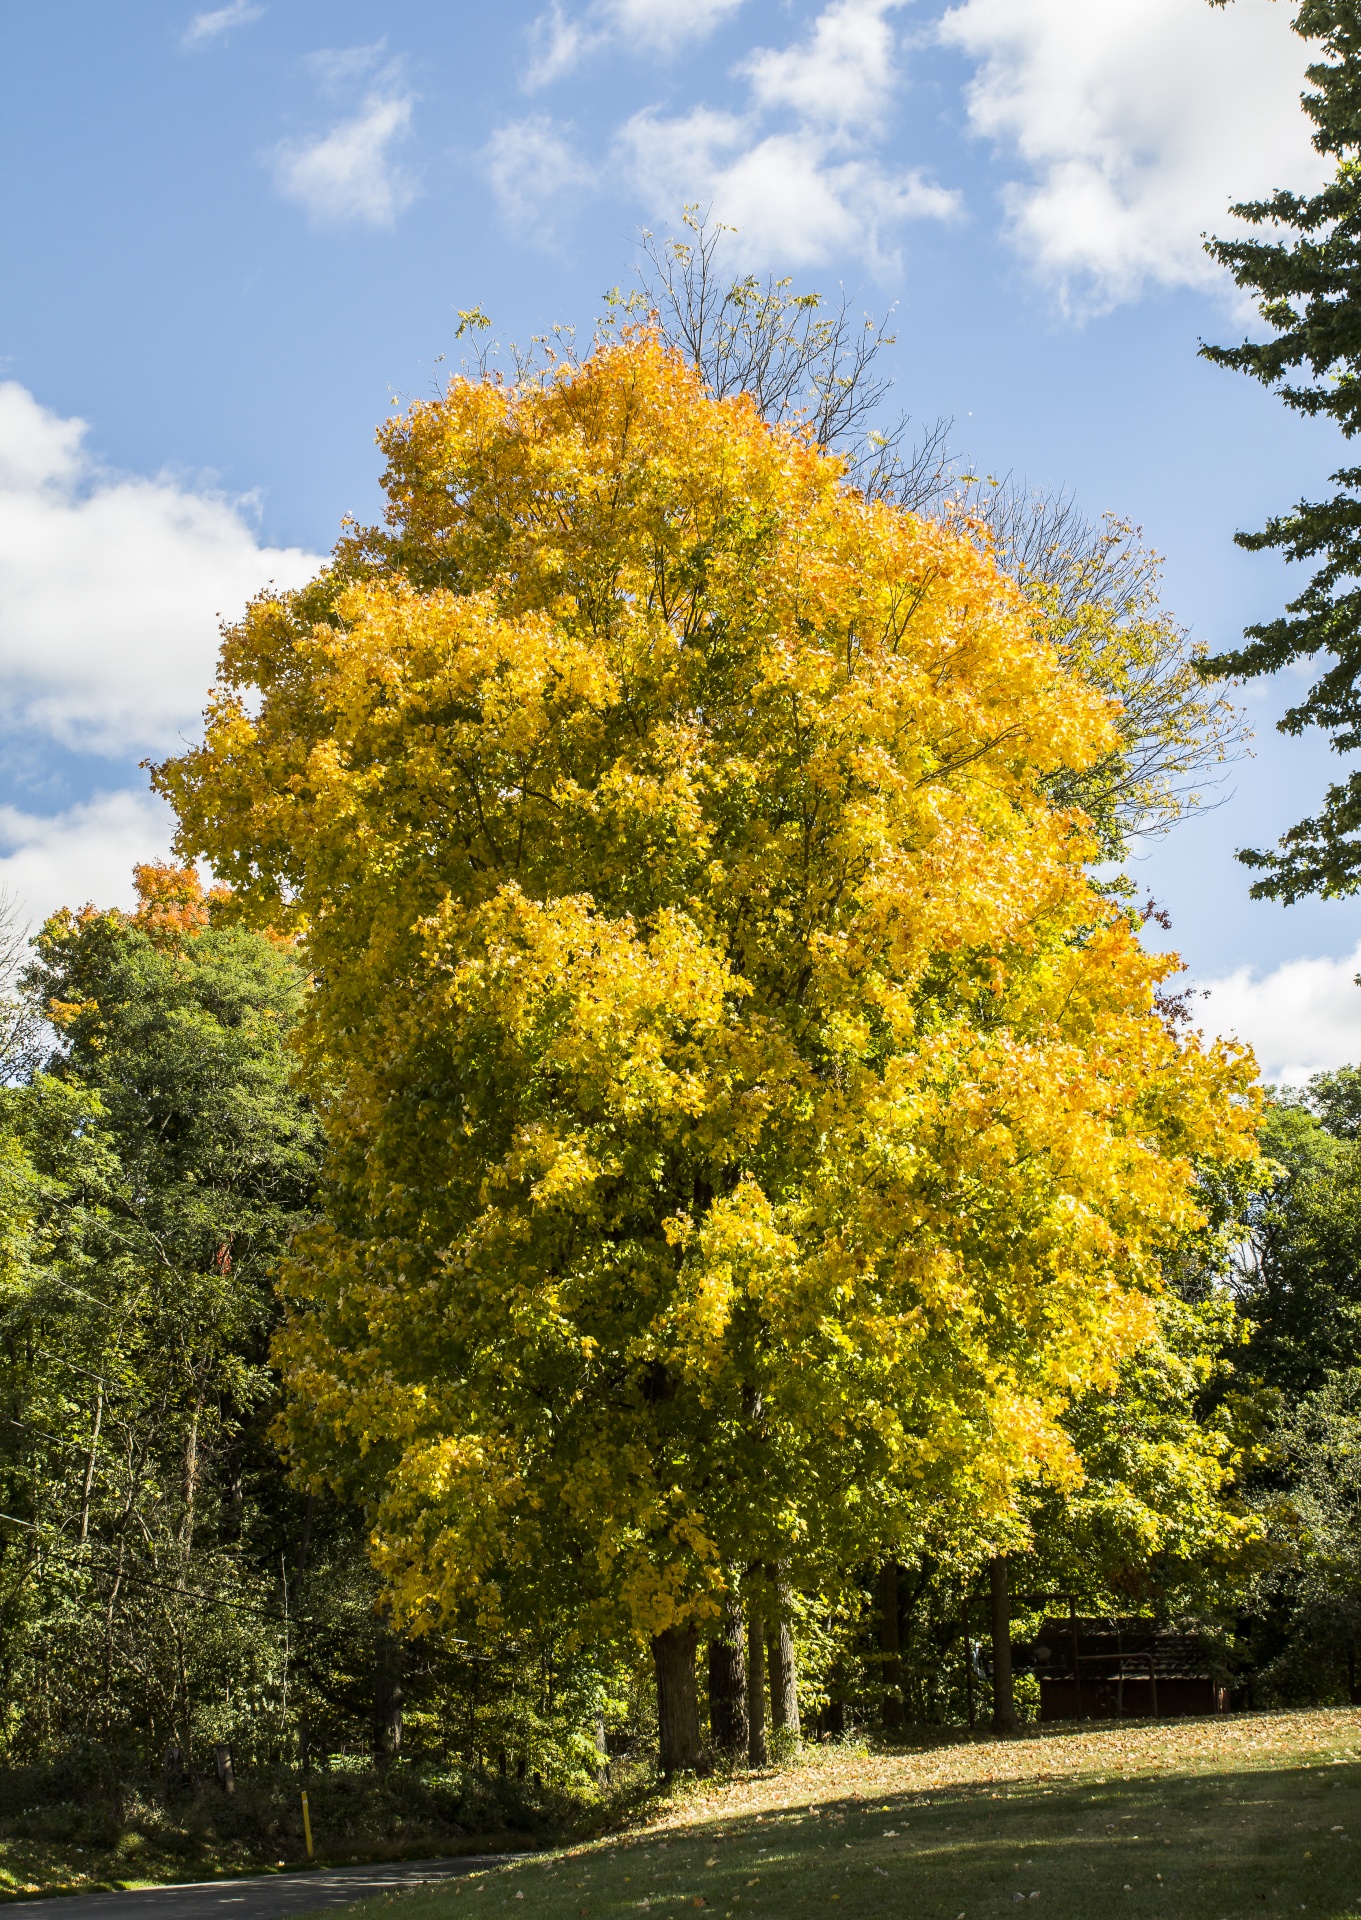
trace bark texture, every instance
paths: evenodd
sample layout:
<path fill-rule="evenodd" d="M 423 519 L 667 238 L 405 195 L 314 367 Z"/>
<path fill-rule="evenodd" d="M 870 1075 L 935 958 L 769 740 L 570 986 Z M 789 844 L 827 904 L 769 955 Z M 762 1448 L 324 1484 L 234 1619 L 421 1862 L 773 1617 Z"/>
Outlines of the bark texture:
<path fill-rule="evenodd" d="M 375 1755 L 381 1763 L 400 1753 L 402 1739 L 402 1646 L 398 1636 L 383 1628 L 377 1638 L 374 1684 L 373 1729 Z"/>
<path fill-rule="evenodd" d="M 801 1739 L 801 1730 L 798 1697 L 796 1653 L 788 1621 L 788 1588 L 782 1579 L 777 1585 L 776 1618 L 768 1632 L 769 1678 L 772 1728 L 788 1733 L 796 1743 Z"/>
<path fill-rule="evenodd" d="M 749 1742 L 746 1664 L 741 1603 L 733 1594 L 726 1605 L 718 1631 L 710 1641 L 708 1650 L 710 1729 L 715 1751 L 731 1761 L 747 1756 Z"/>
<path fill-rule="evenodd" d="M 747 1640 L 747 1699 L 749 1726 L 748 1743 L 749 1765 L 762 1768 L 769 1762 L 766 1732 L 766 1685 L 764 1623 L 754 1602 L 749 1609 Z"/>
<path fill-rule="evenodd" d="M 672 1627 L 653 1638 L 652 1645 L 657 1683 L 661 1767 L 667 1778 L 677 1772 L 698 1770 L 700 1762 L 700 1733 L 696 1676 L 696 1656 L 700 1634 L 695 1626 Z"/>

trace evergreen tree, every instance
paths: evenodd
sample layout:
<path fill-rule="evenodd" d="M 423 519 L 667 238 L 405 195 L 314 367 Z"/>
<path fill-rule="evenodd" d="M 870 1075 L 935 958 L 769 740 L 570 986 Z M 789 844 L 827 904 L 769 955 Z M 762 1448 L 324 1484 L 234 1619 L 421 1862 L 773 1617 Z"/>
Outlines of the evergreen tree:
<path fill-rule="evenodd" d="M 1286 191 L 1233 207 L 1236 216 L 1273 237 L 1211 240 L 1207 249 L 1256 300 L 1271 337 L 1231 347 L 1201 346 L 1204 358 L 1255 377 L 1303 415 L 1332 419 L 1349 440 L 1361 429 L 1361 301 L 1357 292 L 1361 255 L 1361 7 L 1356 0 L 1303 0 L 1293 28 L 1324 55 L 1306 69 L 1312 89 L 1302 97 L 1318 152 L 1336 159 L 1335 178 L 1312 196 Z M 1318 563 L 1308 585 L 1277 618 L 1246 628 L 1245 645 L 1207 660 L 1206 672 L 1256 677 L 1321 653 L 1333 663 L 1277 724 L 1288 735 L 1321 726 L 1341 753 L 1361 744 L 1361 466 L 1345 466 L 1330 476 L 1337 491 L 1328 499 L 1302 502 L 1256 531 L 1235 536 L 1248 551 L 1278 550 L 1292 561 Z M 1274 852 L 1243 850 L 1238 858 L 1262 872 L 1251 893 L 1290 902 L 1308 894 L 1341 895 L 1361 887 L 1361 771 L 1329 786 L 1321 812 L 1291 827 Z"/>

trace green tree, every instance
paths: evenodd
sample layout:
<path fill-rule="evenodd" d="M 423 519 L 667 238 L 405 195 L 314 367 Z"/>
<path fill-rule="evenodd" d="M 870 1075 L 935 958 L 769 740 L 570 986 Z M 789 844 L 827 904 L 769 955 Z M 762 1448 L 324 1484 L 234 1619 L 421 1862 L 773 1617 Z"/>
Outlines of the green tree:
<path fill-rule="evenodd" d="M 1245 1335 L 1230 1295 L 1219 1288 L 1194 1303 L 1169 1290 L 1160 1301 L 1158 1338 L 1125 1363 L 1116 1387 L 1078 1399 L 1064 1421 L 1083 1471 L 1075 1484 L 1042 1491 L 1032 1519 L 1035 1571 L 1025 1576 L 1033 1587 L 1071 1595 L 1080 1610 L 1095 1614 L 1148 1613 L 1158 1617 L 1224 1617 L 1240 1596 L 1260 1527 L 1241 1496 L 1242 1440 L 1233 1392 Z"/>
<path fill-rule="evenodd" d="M 1265 1697 L 1289 1701 L 1361 1701 L 1357 1670 L 1361 1631 L 1361 1368 L 1355 1366 L 1329 1374 L 1322 1384 L 1296 1399 L 1284 1399 L 1268 1437 L 1270 1448 L 1257 1502 L 1272 1552 L 1256 1585 L 1254 1645 L 1256 1684 Z"/>
<path fill-rule="evenodd" d="M 1262 1698 L 1292 1701 L 1355 1698 L 1358 1627 L 1361 1621 L 1352 1564 L 1355 1548 L 1357 1410 L 1361 1359 L 1361 1072 L 1348 1068 L 1314 1076 L 1306 1089 L 1272 1096 L 1260 1129 L 1270 1177 L 1250 1208 L 1234 1282 L 1245 1338 L 1238 1369 L 1243 1411 L 1252 1438 L 1252 1464 L 1244 1483 L 1265 1538 L 1265 1559 L 1246 1606 L 1246 1661 Z"/>
<path fill-rule="evenodd" d="M 271 1275 L 291 1232 L 310 1213 L 317 1161 L 315 1121 L 291 1087 L 286 1040 L 302 1001 L 303 976 L 285 947 L 243 927 L 215 925 L 192 873 L 143 867 L 138 913 L 59 913 L 41 930 L 27 988 L 61 1038 L 43 1073 L 0 1094 L 14 1180 L 7 1217 L 11 1263 L 0 1306 L 0 1392 L 8 1412 L 0 1447 L 6 1490 L 8 1716 L 13 1742 L 31 1752 L 75 1736 L 137 1746 L 174 1739 L 187 1749 L 229 1716 L 233 1688 L 256 1751 L 284 1738 L 287 1643 L 277 1552 L 297 1506 L 266 1433 L 276 1395 L 267 1352 L 276 1312 Z"/>
<path fill-rule="evenodd" d="M 1311 89 L 1302 97 L 1317 151 L 1336 160 L 1335 177 L 1312 196 L 1283 190 L 1232 209 L 1241 220 L 1280 237 L 1214 239 L 1207 249 L 1255 299 L 1270 337 L 1232 347 L 1202 346 L 1204 358 L 1256 378 L 1304 416 L 1331 420 L 1350 441 L 1361 427 L 1361 304 L 1356 291 L 1361 255 L 1361 11 L 1353 0 L 1302 0 L 1292 26 L 1321 55 L 1307 69 Z M 1254 677 L 1323 655 L 1333 662 L 1277 724 L 1288 735 L 1322 727 L 1339 753 L 1361 747 L 1361 467 L 1344 465 L 1331 476 L 1334 494 L 1272 517 L 1261 530 L 1235 536 L 1247 551 L 1278 550 L 1291 562 L 1317 563 L 1308 584 L 1279 617 L 1246 628 L 1244 647 L 1223 652 L 1204 662 L 1207 673 Z M 1289 902 L 1314 892 L 1332 896 L 1353 892 L 1361 881 L 1361 772 L 1328 786 L 1321 812 L 1289 828 L 1275 851 L 1243 850 L 1238 858 L 1262 874 L 1251 893 Z"/>
<path fill-rule="evenodd" d="M 1357 1092 L 1361 1077 L 1353 1068 L 1315 1076 L 1305 1092 L 1273 1097 L 1264 1111 L 1260 1139 L 1272 1171 L 1270 1183 L 1250 1209 L 1249 1228 L 1235 1280 L 1239 1308 L 1251 1330 L 1244 1369 L 1265 1387 L 1293 1399 L 1319 1388 L 1330 1374 L 1361 1365 L 1361 1143 L 1356 1134 Z"/>

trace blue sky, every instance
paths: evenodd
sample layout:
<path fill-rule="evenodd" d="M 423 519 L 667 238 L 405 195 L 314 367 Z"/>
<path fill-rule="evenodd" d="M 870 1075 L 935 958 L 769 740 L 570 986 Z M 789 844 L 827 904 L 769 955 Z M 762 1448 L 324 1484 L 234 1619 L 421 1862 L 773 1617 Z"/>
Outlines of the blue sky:
<path fill-rule="evenodd" d="M 303 578 L 346 514 L 374 514 L 378 465 L 371 432 L 393 398 L 429 393 L 457 355 L 457 309 L 480 303 L 508 339 L 566 321 L 588 334 L 607 287 L 629 279 L 639 226 L 674 231 L 682 204 L 702 200 L 736 227 L 733 260 L 895 311 L 897 402 L 923 421 L 952 416 L 954 445 L 974 469 L 1072 489 L 1085 510 L 1128 515 L 1166 557 L 1166 601 L 1212 647 L 1279 606 L 1287 583 L 1276 561 L 1235 550 L 1231 535 L 1321 484 L 1336 457 L 1330 433 L 1195 357 L 1198 340 L 1238 337 L 1247 322 L 1199 246 L 1234 197 L 1318 178 L 1297 100 L 1305 55 L 1280 4 L 1244 0 L 1214 12 L 1200 0 L 810 0 L 580 0 L 473 7 L 458 0 L 245 0 L 204 8 L 160 0 L 1 0 L 0 166 L 0 666 L 9 696 L 0 737 L 0 875 L 36 915 L 69 898 L 126 898 L 130 862 L 167 842 L 137 762 L 191 736 L 211 668 L 216 623 L 267 578 Z M 1361 1054 L 1361 904 L 1254 905 L 1233 848 L 1269 842 L 1312 804 L 1337 765 L 1319 739 L 1285 743 L 1271 729 L 1289 689 L 1250 690 L 1258 757 L 1231 773 L 1218 808 L 1149 851 L 1138 874 L 1172 911 L 1175 943 L 1212 994 L 1206 1017 L 1254 1038 L 1270 1071 L 1298 1070 Z"/>

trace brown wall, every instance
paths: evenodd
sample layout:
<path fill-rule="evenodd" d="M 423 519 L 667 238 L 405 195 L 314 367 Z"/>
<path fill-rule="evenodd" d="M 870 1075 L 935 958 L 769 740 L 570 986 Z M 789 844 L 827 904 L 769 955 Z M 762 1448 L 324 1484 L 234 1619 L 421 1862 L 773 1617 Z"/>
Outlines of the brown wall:
<path fill-rule="evenodd" d="M 1160 1677 L 1156 1683 L 1156 1711 L 1153 1684 L 1148 1678 L 1125 1678 L 1122 1693 L 1114 1680 L 1083 1679 L 1080 1699 L 1077 1685 L 1070 1679 L 1040 1677 L 1041 1721 L 1115 1717 L 1122 1712 L 1125 1717 L 1166 1717 L 1209 1714 L 1227 1711 L 1228 1691 L 1208 1678 L 1182 1677 Z"/>

